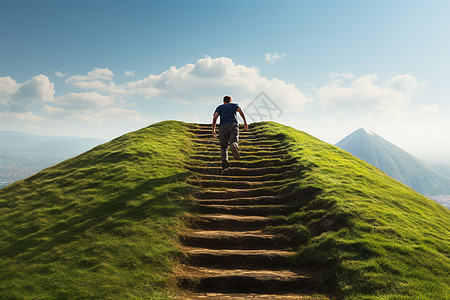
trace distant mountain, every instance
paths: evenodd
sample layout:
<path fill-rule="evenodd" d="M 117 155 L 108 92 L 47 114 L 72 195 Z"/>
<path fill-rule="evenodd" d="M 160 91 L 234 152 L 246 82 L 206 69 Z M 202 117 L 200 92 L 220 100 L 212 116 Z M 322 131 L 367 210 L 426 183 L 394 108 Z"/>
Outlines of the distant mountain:
<path fill-rule="evenodd" d="M 432 168 L 446 177 L 450 179 L 450 165 L 449 163 L 433 161 L 429 160 L 423 160 L 424 162 Z"/>
<path fill-rule="evenodd" d="M 438 195 L 450 195 L 450 179 L 441 174 L 410 154 L 371 131 L 360 128 L 337 143 L 336 146 L 351 153 L 355 156 L 373 165 L 395 179 L 407 185 L 421 194 L 429 196 Z"/>
<path fill-rule="evenodd" d="M 41 153 L 53 153 L 62 154 L 66 156 L 79 154 L 99 144 L 106 142 L 106 140 L 97 138 L 87 138 L 64 136 L 43 136 L 18 132 L 12 131 L 0 131 L 0 151 L 4 152 L 5 151 L 34 152 Z"/>
<path fill-rule="evenodd" d="M 0 131 L 0 188 L 16 181 L 27 177 L 43 169 L 84 152 L 100 144 L 106 142 L 106 140 L 95 138 L 66 137 L 62 136 L 42 136 L 12 131 Z"/>

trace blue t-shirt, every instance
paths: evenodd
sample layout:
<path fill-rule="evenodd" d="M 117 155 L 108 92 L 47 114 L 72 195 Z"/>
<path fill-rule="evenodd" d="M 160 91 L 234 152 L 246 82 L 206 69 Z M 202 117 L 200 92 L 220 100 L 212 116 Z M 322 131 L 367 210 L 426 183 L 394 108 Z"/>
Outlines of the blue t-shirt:
<path fill-rule="evenodd" d="M 236 112 L 239 107 L 240 106 L 236 103 L 225 103 L 223 104 L 218 106 L 215 111 L 214 114 L 218 111 L 220 118 L 220 125 L 233 124 L 238 125 L 238 122 L 236 116 Z"/>

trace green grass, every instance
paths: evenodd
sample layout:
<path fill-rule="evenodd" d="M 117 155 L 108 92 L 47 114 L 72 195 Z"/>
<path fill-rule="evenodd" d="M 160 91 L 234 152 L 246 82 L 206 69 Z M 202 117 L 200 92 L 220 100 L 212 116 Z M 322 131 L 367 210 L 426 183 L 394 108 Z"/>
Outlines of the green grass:
<path fill-rule="evenodd" d="M 298 173 L 297 181 L 286 185 L 285 190 L 290 192 L 295 197 L 301 208 L 286 219 L 290 225 L 280 229 L 287 231 L 292 236 L 293 246 L 298 253 L 295 260 L 299 265 L 319 267 L 320 271 L 314 274 L 314 279 L 318 288 L 325 288 L 332 297 L 352 299 L 450 299 L 450 214 L 449 210 L 389 177 L 379 170 L 332 145 L 320 141 L 309 135 L 291 128 L 274 123 L 257 123 L 254 128 L 267 137 L 289 142 L 289 155 L 297 160 L 303 171 Z"/>
<path fill-rule="evenodd" d="M 176 263 L 178 255 L 176 233 L 181 224 L 178 217 L 184 210 L 181 195 L 188 193 L 189 186 L 184 183 L 187 173 L 183 166 L 190 154 L 190 137 L 185 128 L 189 125 L 178 122 L 163 122 L 138 131 L 127 134 L 74 158 L 47 169 L 27 179 L 0 190 L 0 299 L 130 299 L 167 298 L 173 295 L 174 286 L 171 277 L 171 267 Z"/>
<path fill-rule="evenodd" d="M 191 125 L 179 122 L 167 121 L 130 133 L 0 190 L 0 299 L 167 299 L 175 295 L 176 289 L 172 269 L 179 261 L 177 232 L 183 225 L 181 216 L 188 209 L 185 200 L 192 190 L 186 180 L 190 173 L 184 168 L 192 152 L 193 136 L 187 130 Z M 286 160 L 293 169 L 276 179 L 281 193 L 289 193 L 299 209 L 289 216 L 277 216 L 288 222 L 282 227 L 272 229 L 286 232 L 290 235 L 297 265 L 317 268 L 312 277 L 318 290 L 339 299 L 448 299 L 450 264 L 450 214 L 448 209 L 422 196 L 366 163 L 335 147 L 294 129 L 274 123 L 255 123 L 252 127 L 260 135 L 278 142 L 289 153 Z"/>

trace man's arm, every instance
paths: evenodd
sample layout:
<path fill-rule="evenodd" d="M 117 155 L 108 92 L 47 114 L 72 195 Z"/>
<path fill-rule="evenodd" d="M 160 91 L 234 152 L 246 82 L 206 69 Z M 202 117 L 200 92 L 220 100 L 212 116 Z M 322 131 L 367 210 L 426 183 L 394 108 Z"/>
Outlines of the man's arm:
<path fill-rule="evenodd" d="M 216 112 L 213 117 L 212 124 L 212 129 L 213 137 L 215 138 L 217 137 L 215 129 L 216 126 L 216 122 L 219 116 L 219 112 Z"/>
<path fill-rule="evenodd" d="M 245 116 L 242 110 L 240 109 L 242 108 L 238 108 L 237 110 L 241 116 L 244 122 L 244 127 L 245 131 L 248 131 L 248 127 Z"/>

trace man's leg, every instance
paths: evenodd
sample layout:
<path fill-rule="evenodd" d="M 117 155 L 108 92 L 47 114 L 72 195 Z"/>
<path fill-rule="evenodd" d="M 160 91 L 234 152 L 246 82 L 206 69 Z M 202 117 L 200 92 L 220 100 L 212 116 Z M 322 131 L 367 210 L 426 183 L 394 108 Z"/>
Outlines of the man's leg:
<path fill-rule="evenodd" d="M 238 143 L 239 131 L 239 127 L 240 126 L 236 125 L 232 127 L 231 127 L 229 132 L 229 136 L 230 148 L 232 152 L 235 159 L 240 159 L 240 154 L 238 150 Z"/>
<path fill-rule="evenodd" d="M 221 162 L 222 170 L 227 169 L 228 167 L 228 145 L 229 133 L 227 129 L 228 126 L 224 125 L 226 126 L 220 126 L 219 138 L 220 142 L 221 152 Z"/>

